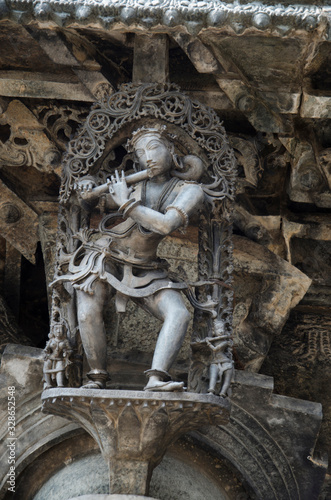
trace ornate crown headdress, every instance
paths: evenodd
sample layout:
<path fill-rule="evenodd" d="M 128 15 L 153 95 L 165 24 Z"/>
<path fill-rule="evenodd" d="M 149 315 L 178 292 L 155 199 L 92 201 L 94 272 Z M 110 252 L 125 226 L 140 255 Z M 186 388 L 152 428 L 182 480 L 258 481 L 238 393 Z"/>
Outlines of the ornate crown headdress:
<path fill-rule="evenodd" d="M 136 142 L 143 136 L 147 134 L 152 134 L 157 136 L 161 139 L 165 139 L 167 143 L 170 139 L 174 139 L 175 137 L 174 135 L 170 135 L 167 131 L 166 125 L 156 125 L 151 127 L 144 126 L 136 130 L 132 133 L 132 137 L 127 142 L 125 147 L 128 152 L 133 153 Z"/>

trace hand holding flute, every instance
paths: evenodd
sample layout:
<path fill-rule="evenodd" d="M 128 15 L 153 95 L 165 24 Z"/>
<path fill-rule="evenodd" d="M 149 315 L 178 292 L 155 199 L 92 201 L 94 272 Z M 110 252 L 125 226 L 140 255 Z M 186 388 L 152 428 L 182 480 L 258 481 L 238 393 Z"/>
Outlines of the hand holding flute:
<path fill-rule="evenodd" d="M 115 171 L 115 178 L 113 175 L 111 179 L 107 179 L 107 182 L 96 187 L 94 181 L 90 177 L 86 178 L 82 178 L 79 182 L 75 184 L 75 188 L 78 194 L 83 200 L 88 201 L 92 201 L 97 199 L 103 194 L 110 193 L 113 198 L 114 190 L 114 185 L 123 180 L 126 182 L 126 185 L 131 185 L 149 178 L 149 172 L 147 169 L 129 175 L 125 178 L 123 170 L 121 180 L 117 171 Z"/>

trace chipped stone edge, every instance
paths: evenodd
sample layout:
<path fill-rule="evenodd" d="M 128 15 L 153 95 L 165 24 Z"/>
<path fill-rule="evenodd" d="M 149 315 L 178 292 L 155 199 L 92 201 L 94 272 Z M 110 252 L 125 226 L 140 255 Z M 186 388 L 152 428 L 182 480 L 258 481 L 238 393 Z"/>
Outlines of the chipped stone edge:
<path fill-rule="evenodd" d="M 60 26 L 66 26 L 76 24 L 91 25 L 107 29 L 119 28 L 144 29 L 174 29 L 179 26 L 184 26 L 189 33 L 196 35 L 203 30 L 211 27 L 229 30 L 237 34 L 241 34 L 248 29 L 271 32 L 279 36 L 286 36 L 296 32 L 308 33 L 318 29 L 322 32 L 324 39 L 331 39 L 331 7 L 299 4 L 289 5 L 267 5 L 261 2 L 256 2 L 241 4 L 236 2 L 228 3 L 218 0 L 79 0 L 74 1 L 69 0 L 0 0 L 0 19 L 10 19 L 22 25 L 31 21 L 50 22 Z"/>

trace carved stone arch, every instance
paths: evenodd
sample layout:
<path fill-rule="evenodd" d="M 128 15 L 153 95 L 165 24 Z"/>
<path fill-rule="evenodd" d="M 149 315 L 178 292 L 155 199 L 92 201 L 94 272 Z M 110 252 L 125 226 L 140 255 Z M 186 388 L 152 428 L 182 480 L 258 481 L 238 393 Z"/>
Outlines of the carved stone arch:
<path fill-rule="evenodd" d="M 239 471 L 245 481 L 259 498 L 268 498 L 268 500 L 300 500 L 301 496 L 297 482 L 287 457 L 278 443 L 262 424 L 248 411 L 232 401 L 232 408 L 230 422 L 225 426 L 210 428 L 205 432 L 195 434 L 219 452 Z"/>
<path fill-rule="evenodd" d="M 224 183 L 222 198 L 233 199 L 236 170 L 236 162 L 224 129 L 216 113 L 210 108 L 196 101 L 192 100 L 186 95 L 175 84 L 147 84 L 143 85 L 125 84 L 120 87 L 119 91 L 111 96 L 106 103 L 99 103 L 94 105 L 85 122 L 74 139 L 69 143 L 68 152 L 64 157 L 63 180 L 61 191 L 61 199 L 64 203 L 70 195 L 74 183 L 80 176 L 88 174 L 91 169 L 107 150 L 107 143 L 128 124 L 137 122 L 146 117 L 150 117 L 167 122 L 182 128 L 189 134 L 205 152 L 210 163 L 212 176 L 222 176 Z"/>

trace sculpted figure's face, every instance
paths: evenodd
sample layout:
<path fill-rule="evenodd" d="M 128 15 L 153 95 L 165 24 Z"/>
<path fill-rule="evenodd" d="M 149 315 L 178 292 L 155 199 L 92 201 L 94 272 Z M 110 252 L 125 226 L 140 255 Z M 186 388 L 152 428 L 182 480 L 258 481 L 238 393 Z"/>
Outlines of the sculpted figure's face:
<path fill-rule="evenodd" d="M 55 330 L 55 334 L 56 338 L 58 338 L 62 337 L 62 326 L 57 326 L 53 329 Z"/>
<path fill-rule="evenodd" d="M 158 135 L 151 133 L 147 133 L 140 137 L 135 144 L 134 149 L 139 162 L 140 167 L 142 170 L 149 169 L 152 177 L 165 173 L 171 168 L 172 160 L 170 152 L 165 144 Z"/>

